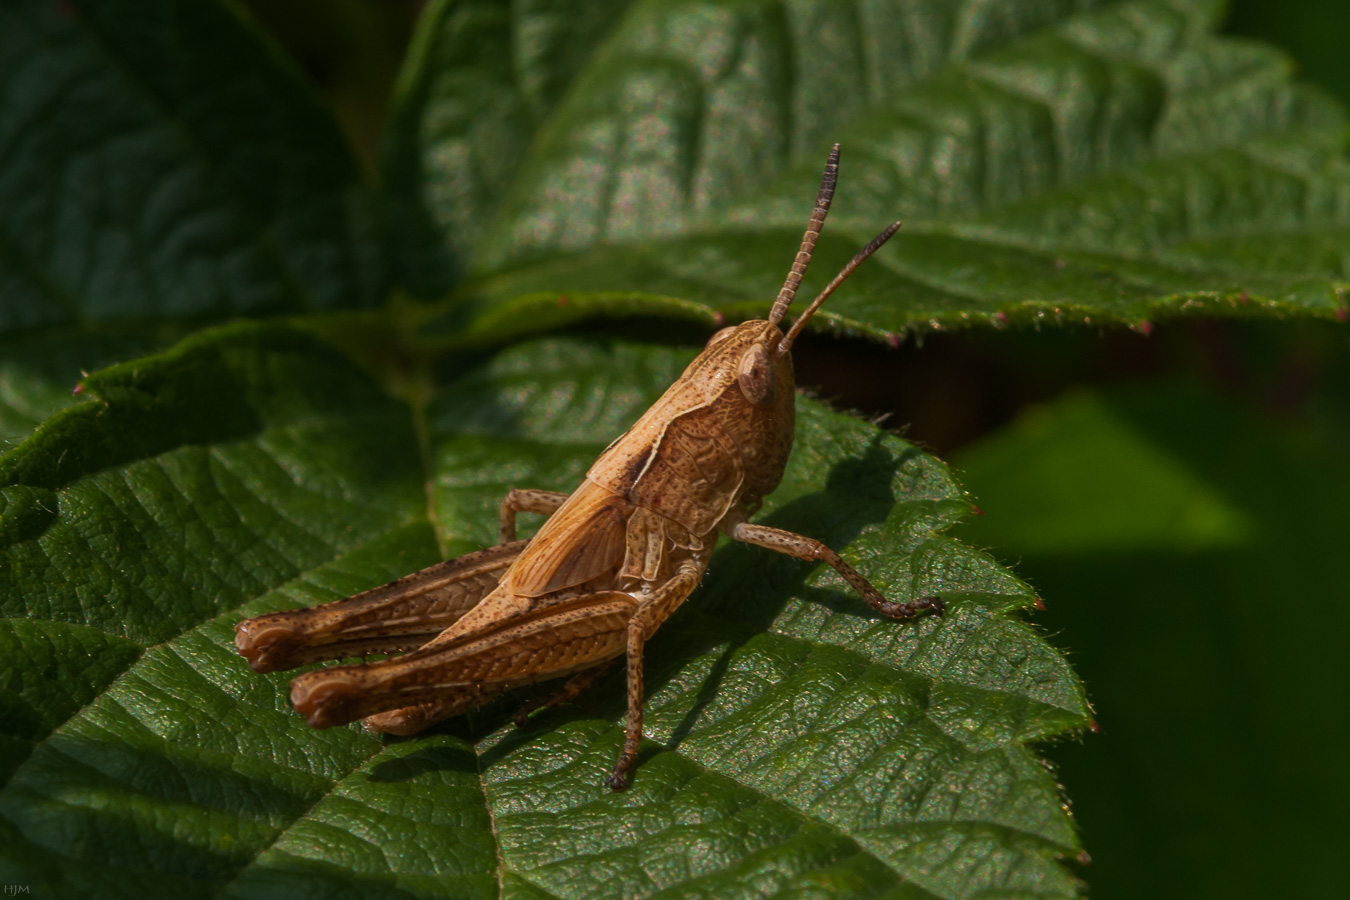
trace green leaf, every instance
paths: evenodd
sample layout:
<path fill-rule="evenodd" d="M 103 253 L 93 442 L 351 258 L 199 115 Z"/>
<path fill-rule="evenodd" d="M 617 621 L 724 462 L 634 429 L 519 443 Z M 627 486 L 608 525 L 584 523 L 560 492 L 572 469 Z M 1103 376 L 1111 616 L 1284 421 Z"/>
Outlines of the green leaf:
<path fill-rule="evenodd" d="M 1087 391 L 1023 414 L 1014 429 L 985 440 L 960 458 L 959 465 L 990 486 L 980 494 L 983 505 L 1005 512 L 968 525 L 976 540 L 1013 552 L 1048 557 L 1109 553 L 1157 552 L 1190 553 L 1248 545 L 1261 527 L 1234 499 L 1215 489 L 1193 466 L 1178 458 L 1173 447 L 1159 444 L 1155 434 L 1142 431 L 1115 404 Z"/>
<path fill-rule="evenodd" d="M 901 217 L 906 229 L 832 301 L 824 324 L 894 342 L 910 331 L 1007 322 L 1127 323 L 1174 315 L 1290 312 L 1342 316 L 1350 231 L 1350 168 L 1345 161 L 1347 117 L 1329 97 L 1290 81 L 1291 61 L 1266 47 L 1208 34 L 1219 3 L 1143 0 L 1104 5 L 1019 0 L 988 6 L 922 0 L 896 4 L 636 3 L 596 11 L 605 28 L 582 56 L 576 35 L 594 27 L 583 15 L 479 3 L 436 3 L 426 13 L 404 80 L 386 168 L 392 201 L 400 211 L 403 281 L 424 295 L 447 291 L 454 258 L 473 278 L 455 292 L 437 328 L 458 341 L 491 341 L 597 314 L 763 315 L 799 242 L 827 149 L 836 140 L 845 147 L 840 189 L 805 290 L 820 287 L 884 224 Z"/>
<path fill-rule="evenodd" d="M 208 319 L 369 305 L 383 298 L 386 284 L 373 204 L 334 120 L 320 107 L 296 75 L 231 8 L 210 0 L 113 0 L 106 2 L 20 0 L 0 10 L 0 146 L 4 147 L 0 178 L 0 331 L 130 319 Z"/>
<path fill-rule="evenodd" d="M 1018 569 L 1052 599 L 1046 615 L 1091 685 L 1103 734 L 1055 749 L 1093 857 L 1094 897 L 1334 896 L 1345 884 L 1336 849 L 1344 842 L 1338 814 L 1350 800 L 1341 764 L 1350 732 L 1343 718 L 1325 713 L 1344 697 L 1343 637 L 1350 624 L 1344 597 L 1344 536 L 1338 520 L 1350 501 L 1344 437 L 1333 441 L 1306 427 L 1254 413 L 1189 382 L 1172 382 L 1064 397 L 962 453 L 955 462 L 987 515 L 960 525 L 961 536 L 1019 560 Z M 1248 852 L 1255 833 L 1263 834 L 1261 852 Z"/>
<path fill-rule="evenodd" d="M 79 402 L 82 391 L 78 382 L 89 371 L 143 356 L 167 347 L 185 332 L 183 328 L 166 324 L 151 328 L 141 325 L 127 327 L 59 328 L 27 333 L 0 341 L 0 445 L 6 450 L 18 444 L 44 420 L 59 410 Z"/>
<path fill-rule="evenodd" d="M 1056 781 L 1028 745 L 1083 727 L 1088 713 L 1081 686 L 1063 658 L 1016 614 L 1035 600 L 1024 584 L 984 554 L 943 534 L 971 508 L 945 466 L 900 439 L 803 398 L 793 463 L 759 520 L 826 539 L 895 600 L 940 592 L 949 615 L 905 624 L 880 619 L 830 571 L 740 544 L 717 551 L 704 586 L 648 646 L 646 743 L 633 789 L 617 796 L 601 786 L 621 742 L 625 700 L 620 673 L 518 732 L 507 724 L 510 700 L 420 737 L 383 742 L 352 727 L 313 732 L 288 707 L 286 674 L 254 676 L 232 648 L 233 625 L 244 616 L 338 598 L 493 540 L 496 505 L 510 485 L 571 489 L 599 450 L 672 380 L 693 352 L 600 339 L 556 339 L 522 344 L 461 368 L 424 406 L 393 400 L 330 346 L 291 326 L 237 325 L 200 335 L 161 355 L 95 373 L 84 382 L 92 400 L 57 414 L 0 462 L 4 695 L 0 878 L 42 890 L 124 897 L 172 890 L 178 896 L 585 896 L 801 892 L 838 897 L 1075 897 L 1079 884 L 1056 860 L 1080 851 Z"/>

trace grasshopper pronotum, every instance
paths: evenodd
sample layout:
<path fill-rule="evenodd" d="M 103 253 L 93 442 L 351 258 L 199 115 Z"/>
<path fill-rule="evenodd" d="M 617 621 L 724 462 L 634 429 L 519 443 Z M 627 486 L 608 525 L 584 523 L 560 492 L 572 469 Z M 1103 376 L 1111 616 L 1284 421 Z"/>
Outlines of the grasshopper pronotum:
<path fill-rule="evenodd" d="M 268 672 L 321 660 L 403 652 L 385 660 L 307 672 L 292 681 L 291 702 L 313 727 L 325 728 L 361 719 L 370 731 L 410 734 L 472 708 L 513 687 L 570 675 L 560 689 L 533 702 L 517 715 L 518 725 L 531 710 L 563 702 L 575 696 L 614 660 L 626 655 L 628 695 L 626 739 L 607 786 L 620 791 L 628 786 L 643 731 L 643 645 L 692 592 L 705 573 L 718 533 L 809 561 L 821 560 L 832 566 L 873 608 L 892 618 L 907 619 L 926 609 L 942 615 L 943 601 L 932 596 L 901 604 L 888 601 L 833 550 L 815 539 L 746 521 L 781 481 L 794 439 L 795 386 L 790 347 L 811 315 L 851 273 L 897 231 L 900 222 L 887 227 L 837 275 L 785 334 L 779 328 L 809 262 L 835 190 L 839 145 L 830 152 L 815 207 L 798 254 L 766 320 L 749 321 L 718 331 L 682 375 L 638 421 L 604 451 L 572 494 L 512 489 L 502 501 L 499 545 L 430 567 L 379 588 L 318 607 L 255 617 L 237 625 L 236 646 L 255 671 Z M 515 540 L 518 512 L 552 514 L 532 540 Z"/>

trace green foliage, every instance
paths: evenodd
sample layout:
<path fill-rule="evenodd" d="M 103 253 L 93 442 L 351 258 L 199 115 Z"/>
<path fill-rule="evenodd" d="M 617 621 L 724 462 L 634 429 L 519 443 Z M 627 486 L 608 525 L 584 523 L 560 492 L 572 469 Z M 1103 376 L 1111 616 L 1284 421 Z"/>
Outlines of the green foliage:
<path fill-rule="evenodd" d="M 1087 743 L 1054 749 L 1090 840 L 1093 880 L 1102 896 L 1131 897 L 1152 892 L 1157 872 L 1167 872 L 1166 897 L 1332 896 L 1342 890 L 1345 876 L 1336 861 L 1345 833 L 1337 823 L 1350 794 L 1340 758 L 1350 736 L 1344 719 L 1324 712 L 1342 696 L 1342 638 L 1350 624 L 1343 596 L 1342 535 L 1331 523 L 1350 502 L 1343 440 L 1263 417 L 1185 381 L 1069 396 L 961 454 L 955 463 L 988 514 L 959 528 L 964 538 L 997 547 L 1052 600 L 1045 618 L 1069 647 L 1090 686 L 1104 734 Z M 1263 833 L 1263 853 L 1250 852 L 1250 836 Z"/>
<path fill-rule="evenodd" d="M 817 285 L 897 214 L 907 230 L 840 293 L 821 322 L 880 339 L 968 324 L 1141 321 L 1196 313 L 1340 315 L 1350 197 L 1343 112 L 1316 91 L 1289 82 L 1289 62 L 1261 46 L 1211 37 L 1215 3 L 909 2 L 885 9 L 839 3 L 430 4 L 402 75 L 378 191 L 365 185 L 337 127 L 292 67 L 233 6 L 209 0 L 19 2 L 0 11 L 0 434 L 14 446 L 0 459 L 0 878 L 54 894 L 114 896 L 583 896 L 1078 897 L 1080 841 L 1056 778 L 1031 745 L 1082 731 L 1091 709 L 1070 665 L 1023 617 L 1036 595 L 990 555 L 947 534 L 972 508 L 944 463 L 883 429 L 802 398 L 793 463 L 757 520 L 824 538 L 894 600 L 941 593 L 949 615 L 905 624 L 879 619 L 834 575 L 747 545 L 719 549 L 703 586 L 649 645 L 647 741 L 633 789 L 615 796 L 600 786 L 622 738 L 622 675 L 514 731 L 512 697 L 412 739 L 378 739 L 354 727 L 313 732 L 289 709 L 286 674 L 255 676 L 233 650 L 233 624 L 248 615 L 330 601 L 493 541 L 496 507 L 508 487 L 572 488 L 594 456 L 676 377 L 695 349 L 590 331 L 523 339 L 595 316 L 712 321 L 763 314 L 796 247 L 828 144 L 846 145 L 841 189 L 811 277 Z M 1183 548 L 1237 554 L 1267 533 L 1259 511 L 1087 408 L 1066 450 L 1012 443 L 987 451 L 990 493 L 1025 509 L 978 541 L 1050 555 Z M 1115 458 L 1149 490 L 1061 488 L 1053 475 L 1094 457 Z M 1044 477 L 1020 488 L 1008 472 L 1043 459 Z M 1085 496 L 1118 511 L 1105 523 L 1078 514 Z"/>
<path fill-rule="evenodd" d="M 72 393 L 84 371 L 100 368 L 123 359 L 132 359 L 154 351 L 169 343 L 172 335 L 181 334 L 182 330 L 171 326 L 152 329 L 134 325 L 120 328 L 103 326 L 90 329 L 58 328 L 34 334 L 23 334 L 0 341 L 0 439 L 6 446 L 19 443 L 42 421 L 56 411 L 75 402 L 78 396 Z"/>
<path fill-rule="evenodd" d="M 1079 10 L 1074 3 L 1010 2 L 991 7 L 933 1 L 876 7 L 823 3 L 789 10 L 772 3 L 638 4 L 594 13 L 607 27 L 593 56 L 579 58 L 575 35 L 594 31 L 594 22 L 565 12 L 512 19 L 489 3 L 433 3 L 406 78 L 390 145 L 388 181 L 406 227 L 400 234 L 401 267 L 411 288 L 433 295 L 450 288 L 451 250 L 474 277 L 455 291 L 444 326 L 460 339 L 491 340 L 600 313 L 630 314 L 647 306 L 663 314 L 755 316 L 798 239 L 829 143 L 844 144 L 841 189 L 807 286 L 822 283 L 883 225 L 899 216 L 904 234 L 858 274 L 821 321 L 891 342 L 912 331 L 1011 322 L 1126 323 L 1183 314 L 1280 310 L 1330 316 L 1340 309 L 1350 192 L 1345 113 L 1321 92 L 1290 82 L 1290 62 L 1267 48 L 1208 34 L 1218 4 L 1141 0 Z"/>

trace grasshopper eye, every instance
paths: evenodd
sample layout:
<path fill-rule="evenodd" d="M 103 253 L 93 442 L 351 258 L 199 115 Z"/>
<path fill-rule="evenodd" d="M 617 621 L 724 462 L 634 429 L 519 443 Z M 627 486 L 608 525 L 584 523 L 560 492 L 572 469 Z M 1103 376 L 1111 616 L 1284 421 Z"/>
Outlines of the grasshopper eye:
<path fill-rule="evenodd" d="M 728 326 L 721 329 L 712 335 L 705 346 L 706 349 L 715 345 L 723 340 L 736 330 L 736 326 Z"/>
<path fill-rule="evenodd" d="M 764 406 L 771 402 L 776 394 L 774 376 L 768 353 L 763 345 L 755 344 L 742 357 L 737 377 L 740 390 L 748 401 L 756 406 Z"/>

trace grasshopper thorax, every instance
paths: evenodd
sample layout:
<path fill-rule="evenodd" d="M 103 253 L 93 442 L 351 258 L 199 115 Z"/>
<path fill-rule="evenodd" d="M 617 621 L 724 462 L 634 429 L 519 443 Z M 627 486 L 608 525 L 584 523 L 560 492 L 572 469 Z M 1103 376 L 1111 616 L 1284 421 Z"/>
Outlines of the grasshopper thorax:
<path fill-rule="evenodd" d="M 671 518 L 697 536 L 707 535 L 732 509 L 751 510 L 779 484 L 790 453 L 795 423 L 795 388 L 790 355 L 773 352 L 783 336 L 778 326 L 760 319 L 719 331 L 659 400 L 594 463 L 586 478 L 635 503 Z"/>
<path fill-rule="evenodd" d="M 784 337 L 776 324 L 763 320 L 753 320 L 723 329 L 712 336 L 703 352 L 686 372 L 699 386 L 730 440 L 734 443 L 744 464 L 743 505 L 748 509 L 757 508 L 762 497 L 773 491 L 781 480 L 791 450 L 795 428 L 795 378 L 791 354 L 776 352 Z"/>

